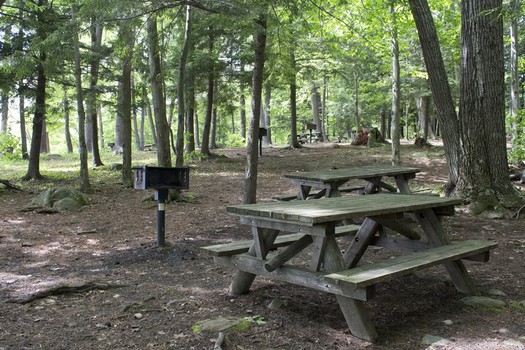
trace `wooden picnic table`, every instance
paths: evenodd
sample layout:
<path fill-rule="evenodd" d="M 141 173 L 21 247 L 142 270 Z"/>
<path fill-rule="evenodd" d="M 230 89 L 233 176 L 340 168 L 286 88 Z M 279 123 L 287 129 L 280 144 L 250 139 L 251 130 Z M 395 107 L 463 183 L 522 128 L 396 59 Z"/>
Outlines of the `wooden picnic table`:
<path fill-rule="evenodd" d="M 341 196 L 341 186 L 351 180 L 359 179 L 367 181 L 363 192 L 367 194 L 377 192 L 378 190 L 385 189 L 391 192 L 410 193 L 409 180 L 414 178 L 416 173 L 422 170 L 418 168 L 408 167 L 397 167 L 385 165 L 381 166 L 366 166 L 358 167 L 323 170 L 307 172 L 298 172 L 285 174 L 285 177 L 291 179 L 293 183 L 299 187 L 298 199 L 317 198 L 325 197 L 327 198 Z M 383 177 L 390 177 L 394 178 L 397 188 L 383 181 Z M 320 190 L 312 194 L 312 188 L 317 188 Z"/>
<path fill-rule="evenodd" d="M 487 261 L 489 251 L 496 247 L 497 243 L 474 240 L 452 243 L 441 225 L 440 215 L 453 215 L 455 205 L 460 204 L 460 200 L 433 196 L 394 194 L 378 194 L 371 196 L 349 196 L 310 201 L 277 202 L 229 206 L 225 209 L 230 214 L 239 216 L 242 223 L 252 227 L 252 240 L 202 247 L 214 256 L 215 263 L 238 270 L 230 286 L 230 293 L 241 294 L 248 292 L 255 277 L 259 275 L 335 294 L 346 321 L 353 335 L 369 341 L 374 341 L 379 337 L 362 302 L 371 299 L 375 293 L 375 284 L 388 281 L 426 267 L 443 264 L 457 289 L 463 293 L 476 294 L 476 288 L 461 259 Z M 359 266 L 360 259 L 370 244 L 410 252 L 397 258 Z M 414 213 L 425 239 L 416 231 L 403 229 L 402 213 Z M 377 232 L 381 224 L 403 233 L 406 237 L 397 235 L 386 236 Z M 337 226 L 344 220 L 365 217 L 361 225 Z M 301 252 L 308 254 L 309 265 L 304 267 L 304 259 L 294 258 Z M 340 242 L 348 242 L 343 255 Z M 336 239 L 345 235 L 346 241 Z"/>

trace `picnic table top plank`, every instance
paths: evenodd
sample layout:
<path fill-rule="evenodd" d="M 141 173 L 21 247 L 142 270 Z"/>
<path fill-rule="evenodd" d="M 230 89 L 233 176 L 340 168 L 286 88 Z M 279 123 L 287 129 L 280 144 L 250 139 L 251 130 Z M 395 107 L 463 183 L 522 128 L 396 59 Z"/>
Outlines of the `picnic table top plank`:
<path fill-rule="evenodd" d="M 302 172 L 290 173 L 283 175 L 287 178 L 298 180 L 312 181 L 329 182 L 334 182 L 355 179 L 362 179 L 385 176 L 405 175 L 416 174 L 422 170 L 418 168 L 408 167 L 395 167 L 387 165 L 381 166 L 363 166 L 351 168 L 346 168 L 323 170 L 307 172 Z"/>
<path fill-rule="evenodd" d="M 454 206 L 462 203 L 461 199 L 421 195 L 389 194 L 377 194 L 368 196 L 355 196 L 331 198 L 320 200 L 262 203 L 256 204 L 234 205 L 225 207 L 228 214 L 278 221 L 284 221 L 309 226 L 324 223 L 366 216 L 368 217 L 441 207 Z"/>

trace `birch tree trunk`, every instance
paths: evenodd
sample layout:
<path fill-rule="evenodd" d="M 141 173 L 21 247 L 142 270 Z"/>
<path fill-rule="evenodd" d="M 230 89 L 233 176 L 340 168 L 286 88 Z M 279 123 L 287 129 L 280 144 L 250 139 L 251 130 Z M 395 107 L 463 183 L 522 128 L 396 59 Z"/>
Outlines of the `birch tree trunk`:
<path fill-rule="evenodd" d="M 400 146 L 400 104 L 401 100 L 400 87 L 400 71 L 399 56 L 398 35 L 395 11 L 394 6 L 394 1 L 390 0 L 390 10 L 392 22 L 392 90 L 392 157 L 391 161 L 393 166 L 397 166 L 401 165 Z"/>

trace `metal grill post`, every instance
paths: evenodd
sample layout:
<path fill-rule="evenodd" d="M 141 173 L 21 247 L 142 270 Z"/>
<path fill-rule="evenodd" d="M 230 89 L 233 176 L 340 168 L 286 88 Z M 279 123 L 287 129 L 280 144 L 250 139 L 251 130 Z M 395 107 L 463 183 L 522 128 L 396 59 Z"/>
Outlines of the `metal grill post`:
<path fill-rule="evenodd" d="M 155 198 L 158 202 L 157 209 L 157 246 L 161 247 L 165 246 L 165 206 L 166 200 L 168 196 L 169 190 L 167 189 L 155 189 Z"/>

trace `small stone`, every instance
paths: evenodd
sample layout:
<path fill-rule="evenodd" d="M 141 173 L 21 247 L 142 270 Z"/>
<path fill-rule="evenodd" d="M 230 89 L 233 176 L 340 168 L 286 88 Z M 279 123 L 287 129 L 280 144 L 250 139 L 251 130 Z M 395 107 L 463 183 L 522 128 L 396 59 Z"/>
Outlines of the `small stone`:
<path fill-rule="evenodd" d="M 497 332 L 501 334 L 505 334 L 509 333 L 509 330 L 505 328 L 499 328 Z"/>
<path fill-rule="evenodd" d="M 282 300 L 276 299 L 274 300 L 272 300 L 272 301 L 268 306 L 267 308 L 271 310 L 276 310 L 281 308 L 282 307 L 287 305 L 287 301 L 286 300 Z"/>
<path fill-rule="evenodd" d="M 451 341 L 440 336 L 430 335 L 429 336 L 428 334 L 423 337 L 422 342 L 423 344 L 428 345 L 442 346 L 453 343 Z"/>
<path fill-rule="evenodd" d="M 113 298 L 120 298 L 120 295 L 119 294 L 115 294 L 114 296 L 113 294 Z"/>
<path fill-rule="evenodd" d="M 461 299 L 462 302 L 467 305 L 480 308 L 493 310 L 498 310 L 502 309 L 507 306 L 505 302 L 500 300 L 487 297 L 474 296 L 470 296 Z"/>
<path fill-rule="evenodd" d="M 522 342 L 512 339 L 508 339 L 504 341 L 503 344 L 506 345 L 515 347 L 519 349 L 522 349 L 524 345 Z"/>
<path fill-rule="evenodd" d="M 141 319 L 143 318 L 143 314 L 141 313 L 135 313 L 134 316 L 135 319 Z"/>
<path fill-rule="evenodd" d="M 49 298 L 45 300 L 46 303 L 51 305 L 56 304 L 57 301 L 55 299 Z"/>
<path fill-rule="evenodd" d="M 447 325 L 452 325 L 453 323 L 453 321 L 451 320 L 444 320 L 443 323 Z"/>
<path fill-rule="evenodd" d="M 503 291 L 496 289 L 489 289 L 487 292 L 488 295 L 495 296 L 506 296 L 506 292 L 505 294 Z"/>

